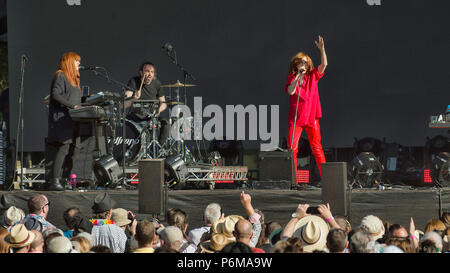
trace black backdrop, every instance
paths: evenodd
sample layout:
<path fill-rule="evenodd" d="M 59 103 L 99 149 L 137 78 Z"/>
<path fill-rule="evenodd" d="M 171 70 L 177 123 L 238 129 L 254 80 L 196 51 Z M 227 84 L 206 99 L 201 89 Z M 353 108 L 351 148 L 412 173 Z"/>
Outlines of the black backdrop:
<path fill-rule="evenodd" d="M 20 58 L 23 53 L 30 58 L 25 71 L 25 151 L 42 151 L 47 129 L 47 112 L 43 99 L 49 92 L 50 81 L 63 51 L 74 51 L 82 55 L 82 64 L 106 67 L 112 78 L 124 82 L 136 73 L 141 61 L 150 60 L 157 65 L 159 78 L 165 84 L 183 80 L 183 75 L 160 48 L 166 42 L 170 42 L 176 50 L 180 64 L 184 65 L 197 79 L 197 87 L 187 90 L 188 103 L 192 103 L 194 96 L 202 96 L 204 106 L 218 103 L 224 110 L 226 105 L 280 105 L 280 144 L 287 133 L 288 98 L 283 90 L 290 58 L 299 51 L 308 52 L 317 66 L 320 62 L 320 53 L 313 43 L 319 33 L 324 37 L 329 63 L 326 73 L 319 86 L 323 112 L 322 126 L 323 144 L 327 147 L 347 147 L 352 145 L 355 138 L 371 137 L 382 138 L 408 146 L 424 146 L 427 136 L 447 133 L 443 130 L 427 128 L 429 116 L 443 112 L 450 102 L 448 61 L 450 56 L 448 31 L 450 3 L 446 1 L 404 0 L 380 1 L 381 5 L 369 5 L 366 0 L 316 0 L 312 1 L 268 0 L 189 1 L 177 0 L 151 1 L 129 0 L 66 0 L 11 0 L 7 2 L 8 14 L 8 33 L 11 105 L 11 138 L 15 139 L 18 115 L 18 97 L 20 85 Z M 118 87 L 88 72 L 82 72 L 82 85 L 88 85 L 92 91 L 120 91 Z M 247 142 L 247 148 L 259 142 Z"/>

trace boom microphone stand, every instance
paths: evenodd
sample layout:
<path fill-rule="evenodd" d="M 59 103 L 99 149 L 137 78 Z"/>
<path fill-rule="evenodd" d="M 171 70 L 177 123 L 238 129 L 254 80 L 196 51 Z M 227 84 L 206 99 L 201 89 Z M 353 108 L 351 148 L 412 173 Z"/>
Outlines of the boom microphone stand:
<path fill-rule="evenodd" d="M 296 106 L 295 117 L 292 132 L 291 140 L 291 144 L 290 146 L 291 150 L 293 150 L 292 145 L 293 147 L 294 136 L 296 124 L 297 118 L 297 114 L 299 102 L 301 87 L 303 80 L 303 73 L 300 73 L 300 82 L 298 88 L 298 93 Z M 297 166 L 294 166 L 296 173 L 297 171 Z M 293 161 L 295 161 L 294 159 Z"/>
<path fill-rule="evenodd" d="M 186 84 L 188 76 L 193 80 L 196 81 L 196 78 L 188 71 L 181 65 L 178 63 L 176 54 L 176 50 L 168 43 L 167 43 L 162 47 L 167 50 L 167 55 L 172 61 L 183 73 L 184 94 L 185 100 L 185 105 L 187 105 L 187 98 L 186 96 L 187 92 L 186 88 Z M 181 146 L 181 153 L 184 159 L 185 157 L 185 148 L 184 141 L 182 141 L 181 144 L 179 142 L 177 152 L 180 153 L 180 144 Z M 180 118 L 178 114 L 178 119 Z"/>
<path fill-rule="evenodd" d="M 24 162 L 23 155 L 23 150 L 24 148 L 23 143 L 24 133 L 23 135 L 24 127 L 23 107 L 24 103 L 24 82 L 25 66 L 28 59 L 25 54 L 22 54 L 21 59 L 21 81 L 19 99 L 19 119 L 16 137 L 16 158 L 17 158 L 19 147 L 20 146 L 21 153 L 21 157 L 20 162 L 21 162 L 20 179 L 20 188 L 24 190 L 23 177 L 23 166 Z M 18 171 L 17 170 L 17 164 L 15 164 L 15 176 L 16 176 Z M 20 136 L 20 145 L 19 144 L 19 134 Z M 12 180 L 14 181 L 16 177 Z"/>

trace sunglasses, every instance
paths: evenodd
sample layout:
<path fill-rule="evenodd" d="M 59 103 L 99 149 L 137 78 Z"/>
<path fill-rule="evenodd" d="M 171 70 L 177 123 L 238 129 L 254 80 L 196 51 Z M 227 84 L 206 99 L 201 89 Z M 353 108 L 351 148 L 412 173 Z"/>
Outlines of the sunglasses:
<path fill-rule="evenodd" d="M 48 203 L 47 202 L 44 206 L 43 205 L 41 209 L 48 205 L 50 207 L 51 202 L 49 200 Z"/>

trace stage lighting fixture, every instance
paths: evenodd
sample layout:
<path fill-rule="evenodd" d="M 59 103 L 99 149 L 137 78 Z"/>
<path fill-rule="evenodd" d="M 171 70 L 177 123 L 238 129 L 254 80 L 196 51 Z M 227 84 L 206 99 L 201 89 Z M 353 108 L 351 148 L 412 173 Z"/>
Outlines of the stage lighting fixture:
<path fill-rule="evenodd" d="M 352 164 L 352 170 L 350 174 L 359 186 L 365 188 L 371 188 L 376 182 L 380 184 L 381 180 L 383 171 L 383 167 L 379 160 L 375 157 L 373 153 L 367 152 L 363 152 L 354 158 Z"/>
<path fill-rule="evenodd" d="M 354 147 L 355 154 L 359 154 L 363 152 L 370 152 L 378 156 L 383 152 L 383 142 L 380 140 L 371 137 L 367 137 L 359 140 L 355 138 Z"/>
<path fill-rule="evenodd" d="M 93 170 L 95 175 L 97 179 L 97 186 L 104 187 L 115 188 L 123 177 L 123 171 L 120 167 L 118 163 L 112 155 L 106 155 L 95 161 L 93 165 Z"/>
<path fill-rule="evenodd" d="M 184 161 L 180 155 L 174 155 L 176 156 L 172 156 L 165 158 L 165 173 L 166 179 L 165 177 L 166 182 L 168 182 L 172 184 L 185 184 L 187 177 L 188 172 Z"/>
<path fill-rule="evenodd" d="M 439 186 L 444 187 L 449 187 L 450 185 L 450 153 L 446 152 L 442 152 L 436 155 L 435 155 L 432 161 L 433 165 L 432 164 L 431 175 L 432 177 L 434 182 Z"/>

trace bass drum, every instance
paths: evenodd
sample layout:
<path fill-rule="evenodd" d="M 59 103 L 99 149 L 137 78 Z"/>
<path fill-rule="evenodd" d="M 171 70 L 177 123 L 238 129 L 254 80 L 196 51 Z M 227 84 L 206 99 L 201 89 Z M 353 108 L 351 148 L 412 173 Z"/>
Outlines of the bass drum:
<path fill-rule="evenodd" d="M 147 136 L 145 131 L 142 133 L 142 127 L 138 124 L 130 120 L 126 120 L 125 127 L 125 164 L 129 166 L 134 165 L 138 163 L 139 157 L 144 151 L 145 147 L 144 143 Z M 123 141 L 124 143 L 122 122 L 121 125 L 117 127 L 115 131 L 116 135 L 114 141 L 113 152 L 113 156 L 120 165 L 122 165 L 123 153 Z M 108 132 L 108 145 L 112 136 L 111 132 Z"/>

